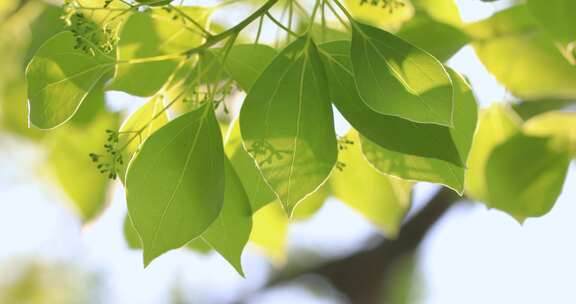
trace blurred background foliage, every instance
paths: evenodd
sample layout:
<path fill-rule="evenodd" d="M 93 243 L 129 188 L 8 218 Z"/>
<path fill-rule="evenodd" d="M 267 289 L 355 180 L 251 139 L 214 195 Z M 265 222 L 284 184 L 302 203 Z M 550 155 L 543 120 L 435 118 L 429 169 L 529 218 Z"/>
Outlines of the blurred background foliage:
<path fill-rule="evenodd" d="M 576 1 L 506 1 L 506 8 L 488 18 L 475 22 L 464 22 L 453 0 L 402 0 L 403 6 L 399 10 L 383 11 L 369 5 L 361 5 L 359 0 L 345 0 L 346 4 L 356 18 L 386 29 L 433 54 L 445 63 L 464 46 L 471 45 L 484 66 L 507 91 L 510 97 L 505 101 L 519 118 L 525 120 L 546 112 L 571 109 L 576 98 L 576 33 Z M 117 129 L 125 112 L 106 105 L 105 95 L 91 96 L 83 105 L 79 113 L 69 124 L 54 131 L 45 131 L 28 127 L 24 74 L 27 63 L 41 44 L 53 35 L 63 30 L 62 10 L 58 4 L 39 0 L 1 0 L 0 6 L 0 149 L 13 149 L 7 139 L 33 145 L 39 152 L 41 160 L 35 172 L 40 180 L 61 189 L 64 204 L 74 212 L 83 223 L 93 222 L 103 213 L 111 198 L 112 182 L 97 171 L 87 155 L 105 143 L 105 129 Z M 5 261 L 0 268 L 0 303 L 100 303 L 98 294 L 102 292 L 98 276 L 76 268 L 72 265 L 25 259 L 16 261 Z M 298 273 L 325 258 L 314 252 L 298 251 L 288 262 L 287 253 L 287 233 L 289 224 L 279 204 L 275 203 L 262 208 L 254 217 L 254 227 L 251 241 L 277 268 L 286 267 L 281 274 Z M 386 303 L 414 303 L 418 298 L 418 274 L 411 251 L 391 266 L 390 279 L 380 283 Z M 303 222 L 313 216 L 329 195 L 329 189 L 323 189 L 296 211 L 296 219 Z M 302 284 L 313 289 L 318 285 L 323 295 L 332 291 L 313 277 L 304 279 Z M 130 248 L 139 248 L 138 239 L 134 237 L 129 223 L 125 222 L 125 234 Z M 322 33 L 325 41 L 348 36 L 339 29 Z M 180 291 L 179 287 L 174 287 L 173 303 L 189 303 Z M 197 252 L 206 252 L 211 250 L 200 242 L 193 242 L 188 247 Z M 366 244 L 367 249 L 382 241 L 383 237 L 379 235 Z M 370 221 L 373 210 L 364 210 L 355 208 Z M 471 197 L 481 199 L 482 194 L 473 190 L 466 192 Z M 215 22 L 214 28 L 225 27 L 227 22 Z M 510 111 L 505 105 L 505 109 L 492 109 L 488 111 Z M 559 3 L 567 6 L 563 9 L 554 8 Z"/>

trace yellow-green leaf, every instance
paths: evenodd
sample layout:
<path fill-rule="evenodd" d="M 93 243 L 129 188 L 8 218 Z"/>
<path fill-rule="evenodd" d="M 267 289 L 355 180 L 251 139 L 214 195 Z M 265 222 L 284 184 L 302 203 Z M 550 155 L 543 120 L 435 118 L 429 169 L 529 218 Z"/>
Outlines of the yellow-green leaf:
<path fill-rule="evenodd" d="M 154 258 L 171 249 L 179 248 L 200 235 L 209 227 L 219 214 L 223 203 L 225 186 L 224 155 L 220 130 L 213 111 L 211 102 L 207 102 L 202 107 L 176 118 L 154 133 L 145 141 L 137 155 L 130 164 L 126 179 L 126 195 L 130 216 L 143 242 L 145 266 L 149 264 Z"/>
<path fill-rule="evenodd" d="M 114 65 L 114 61 L 99 51 L 96 46 L 91 47 L 94 53 L 88 53 L 76 48 L 76 39 L 71 32 L 62 32 L 49 40 L 39 49 L 30 63 L 26 71 L 26 76 L 28 88 L 29 110 L 29 119 L 32 124 L 40 128 L 47 129 L 56 127 L 66 122 L 74 115 L 88 95 L 92 92 L 107 72 L 111 70 Z M 87 40 L 82 43 L 92 45 Z"/>
<path fill-rule="evenodd" d="M 262 251 L 264 255 L 270 259 L 276 266 L 281 266 L 285 264 L 286 260 L 287 237 L 289 222 L 281 203 L 277 200 L 276 202 L 266 205 L 255 213 L 253 217 L 253 228 L 250 240 L 256 247 Z"/>
<path fill-rule="evenodd" d="M 336 137 L 333 125 L 333 114 L 329 98 L 328 87 L 320 56 L 314 43 L 306 36 L 295 41 L 277 56 L 252 87 L 243 105 L 240 115 L 240 125 L 244 146 L 255 160 L 264 178 L 275 192 L 289 215 L 298 203 L 324 183 L 336 162 L 337 154 Z"/>
<path fill-rule="evenodd" d="M 485 171 L 486 163 L 494 148 L 508 139 L 520 131 L 521 125 L 521 121 L 511 109 L 504 105 L 498 104 L 493 104 L 490 108 L 483 110 L 480 115 L 478 129 L 474 137 L 468 163 L 465 182 L 466 186 L 466 194 L 473 199 L 486 202 L 488 198 L 486 182 L 486 175 Z"/>
<path fill-rule="evenodd" d="M 386 236 L 394 238 L 399 231 L 402 222 L 411 205 L 411 183 L 380 173 L 371 166 L 362 154 L 359 135 L 354 129 L 347 134 L 346 139 L 351 141 L 351 144 L 344 145 L 339 155 L 339 160 L 343 166 L 342 170 L 335 171 L 329 180 L 334 193 L 337 198 L 360 213 L 382 231 Z"/>
<path fill-rule="evenodd" d="M 557 138 L 560 140 L 565 141 L 571 151 L 572 155 L 576 157 L 576 112 L 561 112 L 555 111 L 542 114 L 534 117 L 527 121 L 523 126 L 524 133 L 535 136 L 547 136 Z"/>

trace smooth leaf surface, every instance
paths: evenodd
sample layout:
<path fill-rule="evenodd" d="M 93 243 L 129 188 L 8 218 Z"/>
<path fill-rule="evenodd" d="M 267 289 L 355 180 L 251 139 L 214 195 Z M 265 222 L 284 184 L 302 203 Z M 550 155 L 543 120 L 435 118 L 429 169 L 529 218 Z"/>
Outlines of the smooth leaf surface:
<path fill-rule="evenodd" d="M 360 95 L 369 107 L 382 114 L 394 116 L 420 123 L 430 123 L 448 126 L 452 126 L 453 99 L 453 90 L 451 81 L 446 71 L 440 62 L 431 55 L 388 32 L 366 25 L 355 23 L 352 40 L 351 55 L 352 63 Z"/>
<path fill-rule="evenodd" d="M 102 53 L 94 46 L 95 54 L 88 54 L 79 49 L 75 49 L 76 42 L 74 36 L 71 32 L 62 32 L 49 40 L 39 49 L 30 63 L 26 71 L 26 77 L 28 86 L 29 116 L 29 122 L 40 128 L 47 129 L 54 128 L 68 121 L 76 112 L 82 103 L 106 73 L 112 69 L 114 64 L 113 60 Z M 85 40 L 86 45 L 91 43 Z"/>
<path fill-rule="evenodd" d="M 460 30 L 450 25 L 436 21 L 432 18 L 426 15 L 416 17 L 404 25 L 397 35 L 408 42 L 428 52 L 439 60 L 445 62 L 455 54 L 465 45 L 469 42 L 469 38 Z"/>
<path fill-rule="evenodd" d="M 576 99 L 576 68 L 564 56 L 545 32 L 539 29 L 530 16 L 525 6 L 520 5 L 499 13 L 488 19 L 472 25 L 468 28 L 468 32 L 475 37 L 476 41 L 473 45 L 480 60 L 492 75 L 514 95 L 525 100 L 544 99 Z M 533 72 L 537 70 L 537 76 Z"/>
<path fill-rule="evenodd" d="M 236 45 L 230 49 L 225 59 L 224 66 L 231 78 L 235 80 L 244 91 L 248 92 L 261 74 L 272 61 L 277 54 L 277 52 L 272 48 L 268 46 L 260 44 L 246 44 L 242 45 Z"/>
<path fill-rule="evenodd" d="M 144 254 L 144 264 L 147 265 L 155 258 L 166 251 L 180 247 L 202 234 L 219 214 L 223 203 L 225 186 L 224 155 L 220 130 L 210 103 L 208 102 L 200 108 L 176 118 L 150 136 L 143 144 L 140 151 L 131 163 L 127 173 L 126 186 L 127 202 L 130 216 L 143 242 Z"/>
<path fill-rule="evenodd" d="M 546 0 L 528 0 L 527 5 L 531 13 L 538 21 L 550 34 L 561 42 L 567 44 L 576 41 L 576 20 L 575 16 L 576 8 L 576 1 L 570 0 L 556 0 L 552 1 Z"/>
<path fill-rule="evenodd" d="M 325 182 L 321 187 L 301 201 L 295 209 L 293 215 L 292 219 L 295 221 L 304 221 L 309 219 L 313 217 L 324 205 L 331 193 L 331 188 L 328 182 Z"/>
<path fill-rule="evenodd" d="M 266 183 L 263 177 L 251 156 L 249 154 L 244 148 L 242 144 L 242 139 L 240 133 L 239 121 L 237 120 L 233 122 L 228 133 L 224 148 L 226 154 L 230 160 L 241 181 L 248 196 L 252 210 L 254 213 L 267 204 L 276 200 L 277 196 Z"/>
<path fill-rule="evenodd" d="M 122 153 L 122 163 L 118 171 L 118 176 L 124 184 L 128 166 L 130 162 L 134 157 L 145 140 L 157 130 L 166 124 L 169 120 L 167 112 L 163 111 L 164 105 L 162 96 L 155 96 L 129 116 L 120 128 L 118 137 L 119 143 L 118 145 L 123 148 Z"/>
<path fill-rule="evenodd" d="M 359 134 L 355 130 L 351 130 L 345 138 L 354 142 L 339 152 L 339 161 L 345 165 L 343 169 L 334 172 L 329 180 L 336 197 L 362 215 L 380 229 L 382 233 L 391 238 L 396 237 L 402 222 L 411 205 L 411 184 L 407 182 L 391 176 L 385 175 L 375 170 L 363 156 L 361 147 Z"/>
<path fill-rule="evenodd" d="M 226 158 L 225 165 L 225 184 L 224 201 L 222 209 L 218 217 L 202 235 L 202 239 L 208 243 L 217 251 L 237 270 L 240 275 L 244 276 L 244 272 L 241 264 L 241 256 L 245 246 L 249 239 L 252 227 L 252 213 L 248 197 L 240 180 L 230 162 Z"/>
<path fill-rule="evenodd" d="M 409 155 L 392 151 L 377 145 L 365 137 L 361 137 L 362 147 L 364 154 L 368 160 L 375 168 L 384 173 L 399 177 L 403 179 L 417 181 L 425 181 L 444 185 L 452 189 L 461 194 L 464 189 L 465 166 L 459 165 L 436 159 Z M 476 128 L 477 114 L 477 106 L 473 95 L 469 87 L 463 78 L 455 72 L 451 71 L 451 77 L 455 84 L 455 100 L 454 126 L 450 131 L 451 136 L 456 146 L 463 163 L 466 164 L 471 150 L 471 143 Z"/>
<path fill-rule="evenodd" d="M 527 121 L 523 126 L 524 133 L 534 136 L 544 136 L 553 137 L 565 142 L 567 149 L 571 151 L 572 155 L 576 157 L 576 112 L 563 112 L 553 111 L 536 116 Z"/>
<path fill-rule="evenodd" d="M 570 162 L 570 157 L 566 150 L 558 149 L 551 138 L 529 136 L 518 133 L 494 149 L 486 163 L 486 184 L 488 191 L 489 206 L 507 212 L 521 222 L 526 218 L 542 216 L 550 211 L 561 192 Z"/>
<path fill-rule="evenodd" d="M 84 126 L 70 124 L 56 130 L 49 134 L 44 139 L 48 149 L 48 156 L 46 164 L 53 174 L 61 188 L 69 198 L 73 209 L 84 223 L 94 219 L 102 212 L 106 205 L 109 180 L 106 175 L 99 172 L 88 156 L 91 152 L 98 151 L 106 143 L 107 135 L 103 130 L 116 128 L 118 124 L 117 116 L 101 111 L 98 116 L 90 123 Z"/>
<path fill-rule="evenodd" d="M 157 92 L 167 81 L 176 68 L 178 63 L 176 58 L 143 62 L 142 60 L 169 55 L 177 55 L 189 49 L 199 46 L 204 40 L 201 32 L 189 21 L 181 16 L 177 19 L 172 16 L 179 16 L 176 11 L 168 12 L 162 9 L 158 8 L 131 15 L 123 25 L 119 35 L 117 58 L 119 62 L 116 68 L 115 75 L 108 89 L 123 91 L 136 96 L 150 96 Z M 210 9 L 199 7 L 177 7 L 176 9 L 182 11 L 196 20 L 198 24 L 206 27 L 211 13 Z"/>
<path fill-rule="evenodd" d="M 277 56 L 256 82 L 246 98 L 240 114 L 240 125 L 244 146 L 254 159 L 264 178 L 278 196 L 289 216 L 299 201 L 318 188 L 327 178 L 336 162 L 337 155 L 336 138 L 333 125 L 333 117 L 325 75 L 320 57 L 314 43 L 306 37 L 297 40 Z"/>
<path fill-rule="evenodd" d="M 422 124 L 392 116 L 383 115 L 373 110 L 364 103 L 355 86 L 350 57 L 350 43 L 346 41 L 336 41 L 320 45 L 323 52 L 324 65 L 329 79 L 331 94 L 331 98 L 337 108 L 351 125 L 365 137 L 386 149 L 405 154 L 439 159 L 461 166 L 462 161 L 451 136 L 449 128 L 431 124 Z"/>
<path fill-rule="evenodd" d="M 466 185 L 466 194 L 473 199 L 486 202 L 488 199 L 485 168 L 486 168 L 486 163 L 494 148 L 519 132 L 521 127 L 521 121 L 511 109 L 504 105 L 498 104 L 493 104 L 492 106 L 482 111 L 480 115 L 478 126 L 478 130 L 475 134 L 468 163 L 468 168 L 465 181 Z"/>
<path fill-rule="evenodd" d="M 253 219 L 253 229 L 250 240 L 255 246 L 258 249 L 276 266 L 280 267 L 286 263 L 286 252 L 288 232 L 289 220 L 284 211 L 282 205 L 278 200 L 276 202 L 266 205 L 255 213 Z"/>

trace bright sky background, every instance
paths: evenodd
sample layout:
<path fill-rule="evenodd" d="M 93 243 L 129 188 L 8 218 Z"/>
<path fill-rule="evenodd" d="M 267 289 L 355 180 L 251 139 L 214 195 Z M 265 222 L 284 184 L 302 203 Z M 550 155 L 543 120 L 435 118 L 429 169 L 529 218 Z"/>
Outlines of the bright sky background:
<path fill-rule="evenodd" d="M 31 256 L 49 260 L 63 260 L 99 274 L 105 283 L 104 304 L 136 303 L 140 304 L 165 303 L 174 285 L 179 284 L 193 303 L 227 303 L 239 292 L 257 288 L 269 271 L 269 264 L 252 249 L 242 259 L 247 272 L 247 279 L 240 278 L 228 264 L 217 255 L 203 256 L 187 251 L 174 251 L 163 256 L 143 271 L 140 252 L 128 250 L 123 240 L 122 223 L 126 208 L 121 188 L 114 193 L 111 205 L 96 223 L 82 229 L 73 215 L 60 204 L 62 194 L 35 179 L 38 162 L 30 162 L 42 158 L 33 148 L 0 135 L 0 264 L 16 256 Z M 436 226 L 425 241 L 420 252 L 419 271 L 422 283 L 422 303 L 429 304 L 541 303 L 569 304 L 576 303 L 576 246 L 573 234 L 576 229 L 576 168 L 573 164 L 562 195 L 551 213 L 540 219 L 530 219 L 522 226 L 501 212 L 487 210 L 483 205 L 471 203 L 458 205 Z M 315 218 L 306 223 L 294 225 L 290 232 L 291 248 L 305 248 L 323 253 L 349 251 L 372 234 L 374 229 L 358 215 L 338 202 L 331 199 Z M 482 68 L 471 48 L 466 47 L 449 62 L 451 66 L 468 76 L 482 105 L 507 99 L 506 91 Z M 321 299 L 304 289 L 295 285 L 289 288 L 268 293 L 256 299 L 251 303 L 340 303 L 334 299 Z M 471 21 L 487 17 L 498 9 L 494 4 L 483 3 L 478 0 L 458 0 L 464 20 Z M 427 197 L 434 186 L 423 184 L 417 186 L 416 205 Z M 17 153 L 9 147 L 18 147 Z"/>

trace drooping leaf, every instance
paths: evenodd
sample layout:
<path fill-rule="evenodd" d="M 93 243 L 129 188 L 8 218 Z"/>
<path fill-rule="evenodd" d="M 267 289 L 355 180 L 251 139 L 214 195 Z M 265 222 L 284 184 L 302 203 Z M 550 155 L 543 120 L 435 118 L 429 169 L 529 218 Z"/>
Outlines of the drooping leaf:
<path fill-rule="evenodd" d="M 324 64 L 330 84 L 331 98 L 338 109 L 350 124 L 364 136 L 380 146 L 389 150 L 405 154 L 426 157 L 443 160 L 460 166 L 462 162 L 448 128 L 432 124 L 420 124 L 400 118 L 381 114 L 373 110 L 365 104 L 359 95 L 355 85 L 350 58 L 350 43 L 346 41 L 335 41 L 320 45 L 323 52 Z"/>
<path fill-rule="evenodd" d="M 449 76 L 440 62 L 431 55 L 388 32 L 355 22 L 353 33 L 351 52 L 351 58 L 357 85 L 360 95 L 369 107 L 382 114 L 394 116 L 420 123 L 430 123 L 448 126 L 452 126 L 453 99 L 453 89 Z"/>
<path fill-rule="evenodd" d="M 333 116 L 330 104 L 327 84 L 321 60 L 315 45 L 308 37 L 302 37 L 294 42 L 278 56 L 274 60 L 256 82 L 246 98 L 240 114 L 240 125 L 244 146 L 255 160 L 263 176 L 278 196 L 288 214 L 291 214 L 293 209 L 304 197 L 318 188 L 327 178 L 336 162 L 337 155 L 336 138 L 333 126 Z"/>
<path fill-rule="evenodd" d="M 249 239 L 252 227 L 252 213 L 248 197 L 240 180 L 230 162 L 226 158 L 225 165 L 225 186 L 224 201 L 222 209 L 219 215 L 215 220 L 202 235 L 202 238 L 224 257 L 238 272 L 240 275 L 245 276 L 241 264 L 241 256 L 245 246 Z"/>
<path fill-rule="evenodd" d="M 124 238 L 128 247 L 131 249 L 141 249 L 142 247 L 140 238 L 136 230 L 135 229 L 133 224 L 128 214 L 127 213 L 124 219 L 123 226 L 123 228 Z"/>
<path fill-rule="evenodd" d="M 405 22 L 413 17 L 414 13 L 414 8 L 410 1 L 405 0 L 393 1 L 376 1 L 346 0 L 344 2 L 348 10 L 354 18 L 361 21 L 378 27 L 389 29 L 397 29 Z"/>
<path fill-rule="evenodd" d="M 528 0 L 527 5 L 531 13 L 537 20 L 550 34 L 561 42 L 567 44 L 576 41 L 576 18 L 574 18 L 574 12 L 576 12 L 576 1 L 570 0 L 557 0 L 553 1 L 541 0 Z"/>
<path fill-rule="evenodd" d="M 521 222 L 526 218 L 542 216 L 550 211 L 561 192 L 570 162 L 570 156 L 567 150 L 561 148 L 549 138 L 528 136 L 518 133 L 501 144 L 495 147 L 486 163 L 486 185 L 488 193 L 488 206 L 507 212 Z"/>
<path fill-rule="evenodd" d="M 29 119 L 32 124 L 40 128 L 47 129 L 56 127 L 68 121 L 76 112 L 82 103 L 107 72 L 111 70 L 114 64 L 113 60 L 101 53 L 97 47 L 93 47 L 94 55 L 75 48 L 76 42 L 74 35 L 70 32 L 62 32 L 49 40 L 39 49 L 30 63 L 26 71 L 26 76 L 28 87 L 29 111 Z M 83 41 L 90 46 L 89 41 Z"/>
<path fill-rule="evenodd" d="M 224 64 L 226 71 L 230 74 L 231 78 L 235 80 L 244 91 L 248 92 L 260 75 L 270 63 L 277 54 L 275 50 L 268 46 L 260 44 L 246 44 L 244 45 L 236 45 L 230 49 L 226 57 Z"/>
<path fill-rule="evenodd" d="M 193 23 L 179 14 L 180 10 L 195 20 L 197 24 L 206 27 L 211 13 L 211 9 L 200 7 L 177 7 L 169 12 L 158 7 L 144 12 L 132 14 L 126 21 L 120 30 L 117 57 L 118 62 L 114 78 L 108 89 L 123 91 L 133 95 L 142 96 L 150 96 L 157 92 L 167 81 L 178 65 L 178 57 L 153 60 L 149 59 L 173 55 L 177 56 L 185 51 L 198 46 L 204 41 L 203 35 Z"/>
<path fill-rule="evenodd" d="M 232 125 L 227 137 L 225 145 L 225 151 L 244 186 L 244 188 L 249 198 L 251 208 L 254 213 L 267 204 L 276 200 L 277 198 L 276 194 L 270 189 L 252 158 L 244 148 L 242 144 L 242 139 L 240 133 L 240 127 L 237 119 Z"/>
<path fill-rule="evenodd" d="M 519 5 L 499 13 L 488 19 L 469 26 L 467 31 L 477 39 L 473 44 L 479 58 L 489 72 L 513 94 L 525 100 L 544 99 L 576 99 L 576 68 L 564 56 L 547 34 L 538 28 L 524 5 Z M 533 71 L 538 71 L 536 76 Z"/>
<path fill-rule="evenodd" d="M 205 105 L 170 122 L 153 134 L 145 141 L 136 157 L 132 161 L 129 167 L 126 180 L 126 194 L 130 216 L 143 242 L 145 266 L 149 264 L 152 260 L 166 251 L 180 247 L 202 234 L 220 213 L 224 198 L 224 157 L 220 130 L 211 106 L 208 101 Z"/>
<path fill-rule="evenodd" d="M 403 26 L 401 30 L 396 34 L 401 38 L 418 47 L 428 52 L 439 60 L 444 62 L 449 59 L 465 45 L 469 42 L 469 38 L 460 30 L 450 25 L 436 21 L 432 18 L 426 15 L 422 15 L 414 18 L 409 22 Z"/>
<path fill-rule="evenodd" d="M 371 164 L 381 172 L 399 177 L 403 179 L 418 181 L 425 181 L 442 184 L 454 190 L 459 193 L 463 193 L 464 187 L 465 167 L 437 159 L 408 155 L 389 150 L 377 145 L 365 137 L 361 137 L 362 148 L 365 156 Z M 455 72 L 451 70 L 450 74 L 455 85 L 455 98 L 454 127 L 450 129 L 450 134 L 459 154 L 463 164 L 467 163 L 468 157 L 473 136 L 476 128 L 477 114 L 477 106 L 473 95 L 469 87 L 463 78 Z"/>
<path fill-rule="evenodd" d="M 343 147 L 339 154 L 339 160 L 343 166 L 342 170 L 335 171 L 330 178 L 330 183 L 337 198 L 360 213 L 382 231 L 386 236 L 393 238 L 397 235 L 403 219 L 408 211 L 411 204 L 411 183 L 378 172 L 369 164 L 362 154 L 359 134 L 355 130 L 351 130 L 345 138 L 351 142 Z"/>
<path fill-rule="evenodd" d="M 128 166 L 130 162 L 134 157 L 145 140 L 157 130 L 166 124 L 169 120 L 168 115 L 164 108 L 163 100 L 162 96 L 155 96 L 128 117 L 120 128 L 118 137 L 119 145 L 122 149 L 122 163 L 118 170 L 118 175 L 121 181 L 125 184 L 125 179 Z"/>
<path fill-rule="evenodd" d="M 277 266 L 281 266 L 285 264 L 286 260 L 286 254 L 289 220 L 284 211 L 282 205 L 278 200 L 276 202 L 266 205 L 255 213 L 253 219 L 253 228 L 250 240 L 257 248 L 261 250 L 264 255 L 269 258 L 272 263 Z"/>
<path fill-rule="evenodd" d="M 70 124 L 49 133 L 44 139 L 48 148 L 48 156 L 46 164 L 53 174 L 61 188 L 68 195 L 73 208 L 83 222 L 89 222 L 99 215 L 106 205 L 109 180 L 106 175 L 100 173 L 87 155 L 100 150 L 105 143 L 107 138 L 106 129 L 116 129 L 118 122 L 117 116 L 101 111 L 94 121 L 84 126 Z"/>
<path fill-rule="evenodd" d="M 534 117 L 526 122 L 523 126 L 524 133 L 534 136 L 547 136 L 556 138 L 561 141 L 564 141 L 567 146 L 567 149 L 571 151 L 572 155 L 576 157 L 576 112 L 561 112 L 555 111 L 542 114 Z"/>
<path fill-rule="evenodd" d="M 478 130 L 475 135 L 472 145 L 471 151 L 467 165 L 468 165 L 465 182 L 466 186 L 466 194 L 473 199 L 481 201 L 488 201 L 488 196 L 486 187 L 486 172 L 485 174 L 486 163 L 494 148 L 521 130 L 521 121 L 512 110 L 503 105 L 497 104 L 493 104 L 491 107 L 481 112 L 478 125 Z"/>

